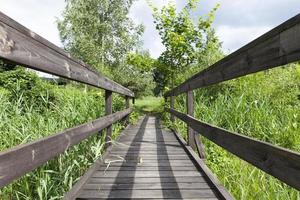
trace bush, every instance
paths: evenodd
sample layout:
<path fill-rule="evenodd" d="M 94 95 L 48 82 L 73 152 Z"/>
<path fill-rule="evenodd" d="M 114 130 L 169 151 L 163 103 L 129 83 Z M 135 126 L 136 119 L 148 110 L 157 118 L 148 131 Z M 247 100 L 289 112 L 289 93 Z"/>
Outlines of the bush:
<path fill-rule="evenodd" d="M 15 70 L 5 71 L 0 74 L 0 86 L 10 92 L 9 97 L 11 102 L 18 102 L 19 105 L 23 107 L 27 106 L 30 107 L 34 107 L 43 110 L 43 108 L 48 108 L 54 103 L 55 99 L 53 90 L 53 86 L 48 83 L 44 83 L 36 74 L 36 73 L 24 70 L 24 69 L 19 68 Z"/>

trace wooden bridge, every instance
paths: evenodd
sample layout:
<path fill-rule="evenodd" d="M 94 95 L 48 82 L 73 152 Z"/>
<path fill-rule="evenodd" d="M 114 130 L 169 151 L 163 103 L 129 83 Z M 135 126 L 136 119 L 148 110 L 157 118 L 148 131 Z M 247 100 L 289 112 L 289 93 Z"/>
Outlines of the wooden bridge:
<path fill-rule="evenodd" d="M 283 148 L 219 128 L 193 118 L 193 90 L 208 86 L 249 74 L 295 62 L 300 60 L 300 15 L 295 16 L 262 36 L 189 79 L 182 84 L 165 94 L 165 99 L 170 98 L 170 108 L 164 109 L 171 114 L 171 120 L 174 121 L 176 117 L 188 124 L 188 139 L 186 143 L 176 131 L 167 129 L 161 124 L 160 119 L 154 116 L 145 116 L 139 120 L 138 125 L 130 125 L 120 133 L 120 137 L 115 141 L 111 141 L 112 124 L 121 120 L 128 121 L 129 114 L 133 111 L 129 103 L 130 99 L 134 99 L 133 92 L 94 71 L 88 66 L 8 17 L 0 12 L 0 56 L 3 60 L 79 82 L 105 90 L 105 116 L 82 125 L 74 127 L 30 143 L 14 147 L 0 153 L 0 188 L 7 185 L 92 135 L 106 128 L 106 150 L 102 159 L 97 160 L 66 195 L 64 199 L 233 199 L 229 192 L 223 187 L 205 164 L 203 147 L 198 134 L 202 135 L 235 155 L 296 189 L 300 190 L 300 154 Z M 125 99 L 126 109 L 112 114 L 112 92 L 124 95 Z M 184 93 L 187 97 L 187 114 L 178 112 L 174 108 L 174 97 Z"/>

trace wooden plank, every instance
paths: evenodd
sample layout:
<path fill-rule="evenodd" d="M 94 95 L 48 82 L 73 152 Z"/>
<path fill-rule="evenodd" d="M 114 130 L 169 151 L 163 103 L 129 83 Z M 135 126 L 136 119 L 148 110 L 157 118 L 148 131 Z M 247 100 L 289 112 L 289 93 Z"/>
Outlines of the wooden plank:
<path fill-rule="evenodd" d="M 174 96 L 171 96 L 170 99 L 170 107 L 173 108 L 174 108 L 174 105 L 175 101 Z M 170 118 L 171 122 L 175 122 L 175 119 L 173 115 L 171 113 Z"/>
<path fill-rule="evenodd" d="M 113 184 L 111 183 L 120 184 L 125 184 L 123 183 L 131 184 L 135 184 L 154 183 L 202 183 L 206 182 L 206 181 L 203 176 L 197 176 L 193 177 L 147 177 L 149 178 L 143 177 L 137 177 L 133 179 L 132 178 L 124 177 L 119 178 L 115 179 L 116 178 L 100 177 L 94 177 L 90 178 L 88 183 L 91 184 L 97 184 L 95 183 L 106 184 L 108 183 Z"/>
<path fill-rule="evenodd" d="M 173 198 L 198 198 L 200 197 L 204 199 L 213 197 L 214 198 L 216 197 L 214 193 L 211 189 L 207 189 L 187 190 L 163 190 L 159 189 L 161 190 L 115 190 L 109 191 L 103 190 L 105 191 L 93 190 L 84 190 L 77 199 L 95 198 L 122 199 L 149 199 L 166 198 L 164 199 Z"/>
<path fill-rule="evenodd" d="M 187 172 L 179 171 L 122 171 L 122 173 L 120 173 L 117 171 L 107 171 L 105 172 L 97 171 L 91 176 L 94 177 L 116 177 L 120 178 L 122 177 L 126 178 L 131 177 L 153 177 L 151 178 L 158 177 L 185 177 L 202 176 L 200 172 L 196 171 L 185 171 Z"/>
<path fill-rule="evenodd" d="M 176 96 L 185 92 L 219 83 L 228 80 L 244 76 L 253 73 L 269 69 L 280 66 L 300 60 L 300 14 L 292 18 L 265 34 L 223 59 L 206 69 L 193 76 L 180 85 L 165 94 L 164 97 Z"/>
<path fill-rule="evenodd" d="M 103 162 L 102 158 L 104 158 L 108 155 L 111 150 L 112 146 L 111 146 L 106 149 L 106 150 L 102 155 L 100 159 L 96 160 L 94 164 L 90 166 L 90 167 L 84 174 L 75 184 L 64 196 L 63 199 L 66 200 L 75 200 L 81 190 L 83 189 L 83 185 L 88 181 L 94 172 L 95 171 L 103 166 L 104 163 Z M 133 126 L 132 125 L 128 125 L 124 130 L 129 129 Z"/>
<path fill-rule="evenodd" d="M 90 136 L 123 118 L 126 114 L 127 115 L 132 112 L 132 109 L 128 109 L 123 111 L 112 114 L 87 123 L 61 132 L 39 140 L 26 144 L 17 146 L 5 151 L 0 152 L 0 188 L 8 184 L 17 178 L 38 167 L 57 155 L 64 152 L 72 146 L 77 144 Z"/>
<path fill-rule="evenodd" d="M 190 160 L 190 159 L 186 154 L 178 155 L 146 155 L 148 154 L 134 156 L 132 155 L 126 155 L 110 154 L 107 159 L 112 159 L 120 157 L 122 157 L 128 161 L 141 159 L 146 160 Z"/>
<path fill-rule="evenodd" d="M 166 108 L 166 111 L 170 112 L 180 119 L 185 122 L 195 130 L 205 137 L 222 147 L 228 151 L 253 165 L 271 175 L 277 178 L 287 184 L 299 190 L 300 190 L 300 154 L 268 143 L 259 141 L 246 136 L 231 132 L 223 129 L 200 121 L 190 116 L 184 114 L 172 109 Z"/>
<path fill-rule="evenodd" d="M 138 166 L 140 165 L 132 166 L 112 166 L 102 165 L 97 168 L 97 171 L 123 171 L 121 170 L 128 171 L 134 171 L 132 170 L 141 171 L 153 171 L 157 170 L 162 171 L 169 171 L 170 169 L 176 171 L 187 171 L 196 170 L 198 169 L 191 165 L 192 166 Z"/>
<path fill-rule="evenodd" d="M 178 138 L 179 142 L 182 144 L 185 149 L 193 159 L 195 164 L 195 165 L 203 175 L 204 178 L 211 186 L 212 187 L 219 198 L 219 199 L 228 200 L 234 200 L 234 198 L 218 180 L 216 177 L 209 168 L 208 168 L 200 157 L 199 158 L 191 147 L 186 145 L 186 143 L 182 137 L 174 131 L 174 135 Z"/>
<path fill-rule="evenodd" d="M 112 151 L 111 154 L 113 155 L 117 155 L 126 156 L 124 155 L 133 156 L 140 156 L 140 155 L 142 156 L 147 155 L 145 156 L 155 155 L 159 156 L 164 155 L 184 155 L 186 154 L 185 151 L 139 151 L 141 152 L 133 151 L 129 151 L 125 152 L 119 151 Z"/>
<path fill-rule="evenodd" d="M 190 161 L 181 162 L 183 161 L 181 160 L 171 160 L 168 162 L 163 161 L 155 162 L 151 161 L 153 160 L 144 160 L 142 163 L 138 162 L 119 162 L 114 162 L 109 165 L 112 166 L 125 166 L 123 167 L 130 166 L 134 166 L 132 167 L 141 166 L 153 166 L 157 167 L 158 166 L 163 167 L 167 167 L 188 166 L 194 166 L 194 163 Z"/>
<path fill-rule="evenodd" d="M 211 187 L 206 183 L 205 182 L 197 183 L 189 182 L 191 183 L 175 183 L 177 182 L 169 183 L 164 183 L 157 182 L 153 183 L 148 183 L 130 184 L 126 183 L 120 184 L 94 184 L 96 183 L 91 184 L 87 184 L 82 188 L 85 190 L 101 190 L 99 191 L 108 190 L 127 190 L 125 189 L 134 190 L 146 190 L 146 189 L 150 190 L 154 190 L 165 189 L 163 190 L 173 189 L 177 190 L 178 188 L 183 189 L 191 190 L 194 189 L 210 189 Z"/>
<path fill-rule="evenodd" d="M 0 13 L 0 57 L 10 62 L 15 63 L 30 68 L 76 81 L 115 92 L 127 96 L 134 97 L 134 93 L 128 89 L 98 73 L 85 64 L 83 62 L 73 58 L 66 52 L 15 21 L 10 18 L 1 12 Z"/>
<path fill-rule="evenodd" d="M 138 150 L 141 149 L 144 151 L 148 151 L 159 150 L 157 151 L 166 150 L 170 151 L 173 150 L 179 150 L 183 148 L 179 146 L 165 146 L 167 147 L 159 146 L 140 146 L 142 147 L 136 146 L 128 146 L 130 147 L 123 145 L 114 145 L 114 146 L 113 150 L 118 151 Z"/>
<path fill-rule="evenodd" d="M 105 115 L 109 115 L 112 114 L 112 103 L 113 105 L 112 98 L 112 92 L 108 90 L 105 90 Z M 112 125 L 111 125 L 106 128 L 105 144 L 105 148 L 106 148 L 111 145 L 112 137 Z"/>

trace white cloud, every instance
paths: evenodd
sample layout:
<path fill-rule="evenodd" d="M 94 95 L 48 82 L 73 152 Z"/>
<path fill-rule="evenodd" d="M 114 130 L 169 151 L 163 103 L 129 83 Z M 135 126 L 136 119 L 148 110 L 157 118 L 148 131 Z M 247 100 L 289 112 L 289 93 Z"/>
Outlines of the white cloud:
<path fill-rule="evenodd" d="M 221 41 L 223 41 L 223 47 L 226 52 L 228 51 L 231 52 L 236 50 L 250 42 L 271 29 L 271 27 L 237 27 L 225 25 L 221 25 L 216 29 L 216 33 L 220 40 Z"/>
<path fill-rule="evenodd" d="M 30 29 L 51 42 L 59 46 L 63 46 L 60 41 L 56 23 L 56 17 L 60 17 L 65 5 L 65 0 L 42 0 L 44 1 L 36 0 L 1 0 L 1 6 L 0 11 L 12 18 L 26 27 Z"/>
<path fill-rule="evenodd" d="M 299 0 L 250 0 L 203 0 L 199 2 L 199 9 L 195 12 L 195 16 L 203 15 L 209 12 L 218 2 L 222 5 L 217 12 L 214 25 L 218 35 L 223 43 L 224 50 L 235 50 L 249 42 L 268 30 L 274 27 L 300 12 Z M 6 14 L 35 32 L 45 38 L 57 45 L 61 47 L 61 44 L 56 24 L 56 17 L 59 17 L 65 6 L 65 0 L 1 0 L 1 6 L 0 11 Z M 143 23 L 146 27 L 145 33 L 143 37 L 144 43 L 144 48 L 149 50 L 153 57 L 158 57 L 164 49 L 154 25 L 151 11 L 145 0 L 137 0 L 133 6 L 130 15 L 136 23 Z M 159 7 L 167 4 L 169 0 L 152 0 L 153 3 Z M 182 8 L 185 4 L 187 0 L 173 0 L 178 8 Z"/>

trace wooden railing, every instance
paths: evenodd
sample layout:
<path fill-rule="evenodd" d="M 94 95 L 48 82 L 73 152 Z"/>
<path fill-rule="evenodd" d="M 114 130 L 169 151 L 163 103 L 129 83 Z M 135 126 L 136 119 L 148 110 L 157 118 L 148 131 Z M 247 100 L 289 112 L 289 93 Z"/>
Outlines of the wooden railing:
<path fill-rule="evenodd" d="M 82 125 L 72 128 L 66 130 L 42 139 L 26 144 L 17 146 L 0 153 L 0 188 L 5 186 L 14 180 L 31 171 L 73 146 L 92 135 L 106 128 L 106 144 L 110 143 L 112 131 L 112 124 L 120 120 L 128 120 L 128 117 L 132 110 L 129 106 L 129 99 L 134 97 L 134 93 L 128 89 L 113 81 L 99 74 L 84 63 L 76 59 L 71 57 L 68 53 L 49 42 L 0 12 L 0 58 L 8 62 L 13 63 L 40 71 L 45 72 L 96 87 L 101 88 L 105 90 L 105 112 L 106 116 L 100 118 Z M 116 113 L 112 113 L 112 92 L 118 93 L 125 96 L 126 109 Z"/>
<path fill-rule="evenodd" d="M 170 104 L 171 108 L 164 108 L 167 112 L 171 113 L 171 121 L 174 121 L 174 116 L 185 122 L 188 127 L 188 144 L 196 148 L 202 148 L 199 139 L 195 132 L 202 135 L 228 151 L 278 179 L 295 188 L 300 190 L 300 154 L 289 150 L 285 149 L 238 134 L 223 129 L 200 121 L 193 117 L 193 90 L 243 76 L 300 60 L 300 15 L 297 15 L 245 46 L 201 72 L 193 76 L 183 83 L 165 94 L 165 98 L 170 97 Z M 187 114 L 182 113 L 174 110 L 174 97 L 183 93 L 187 93 Z M 200 152 L 200 156 L 203 156 L 203 152 Z"/>

